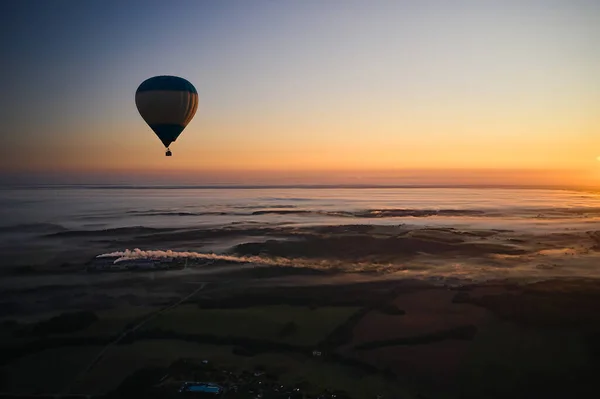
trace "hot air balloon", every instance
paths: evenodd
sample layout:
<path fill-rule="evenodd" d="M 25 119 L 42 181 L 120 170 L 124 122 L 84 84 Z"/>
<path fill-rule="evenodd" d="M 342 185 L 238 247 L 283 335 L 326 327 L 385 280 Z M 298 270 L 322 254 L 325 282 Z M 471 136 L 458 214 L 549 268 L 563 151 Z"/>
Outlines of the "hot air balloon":
<path fill-rule="evenodd" d="M 138 88 L 135 95 L 135 103 L 141 116 L 158 137 L 166 148 L 166 156 L 172 156 L 169 145 L 176 140 L 195 115 L 198 105 L 198 95 L 194 86 L 188 80 L 174 76 L 156 76 L 143 81 Z"/>

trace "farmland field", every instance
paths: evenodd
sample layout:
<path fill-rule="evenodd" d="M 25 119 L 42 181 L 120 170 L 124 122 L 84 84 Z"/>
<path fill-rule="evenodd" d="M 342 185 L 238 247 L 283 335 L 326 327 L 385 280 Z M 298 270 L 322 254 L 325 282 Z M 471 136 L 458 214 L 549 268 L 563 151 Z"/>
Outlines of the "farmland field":
<path fill-rule="evenodd" d="M 219 336 L 238 336 L 246 338 L 262 339 L 299 345 L 315 345 L 360 308 L 353 307 L 325 307 L 313 309 L 303 307 L 282 305 L 276 306 L 266 306 L 236 309 L 201 309 L 194 305 L 183 305 L 158 316 L 146 324 L 142 329 L 161 329 L 191 334 L 211 334 Z M 289 335 L 281 334 L 287 323 L 294 323 L 296 327 Z"/>

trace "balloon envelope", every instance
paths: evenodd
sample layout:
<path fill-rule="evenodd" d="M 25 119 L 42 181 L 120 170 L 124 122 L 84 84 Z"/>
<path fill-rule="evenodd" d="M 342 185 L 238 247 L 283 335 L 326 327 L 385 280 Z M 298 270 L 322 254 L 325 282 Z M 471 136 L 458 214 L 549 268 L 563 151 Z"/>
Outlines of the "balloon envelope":
<path fill-rule="evenodd" d="M 176 140 L 195 115 L 198 105 L 198 95 L 194 86 L 188 80 L 174 76 L 156 76 L 146 80 L 138 87 L 135 97 L 136 106 L 141 116 L 159 138 L 166 148 Z"/>

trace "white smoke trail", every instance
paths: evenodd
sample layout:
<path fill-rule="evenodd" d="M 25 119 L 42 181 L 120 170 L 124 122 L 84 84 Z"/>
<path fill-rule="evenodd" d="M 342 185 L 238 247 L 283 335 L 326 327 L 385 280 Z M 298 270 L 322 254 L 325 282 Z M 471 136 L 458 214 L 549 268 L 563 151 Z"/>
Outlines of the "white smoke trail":
<path fill-rule="evenodd" d="M 97 258 L 103 258 L 116 257 L 115 263 L 127 260 L 158 258 L 184 258 L 215 261 L 220 260 L 228 262 L 270 266 L 309 268 L 317 270 L 336 270 L 343 273 L 361 273 L 366 272 L 399 277 L 426 279 L 469 279 L 473 281 L 480 281 L 493 280 L 499 278 L 537 276 L 541 274 L 548 278 L 547 271 L 538 270 L 527 265 L 517 268 L 494 268 L 484 263 L 472 262 L 456 263 L 450 262 L 446 259 L 440 259 L 434 262 L 425 260 L 413 260 L 408 263 L 400 262 L 390 262 L 354 261 L 326 259 L 286 258 L 273 257 L 222 255 L 213 253 L 183 252 L 168 250 L 143 250 L 137 249 L 120 251 L 98 255 Z"/>
<path fill-rule="evenodd" d="M 118 257 L 114 262 L 115 264 L 122 261 L 129 260 L 153 258 L 185 258 L 192 259 L 215 260 L 220 260 L 238 263 L 255 263 L 282 266 L 290 266 L 297 262 L 284 258 L 266 258 L 258 256 L 240 256 L 222 255 L 211 253 L 185 252 L 180 252 L 169 250 L 165 251 L 161 250 L 153 250 L 145 251 L 135 247 L 135 249 L 115 252 L 98 255 L 97 258 L 114 257 Z"/>
<path fill-rule="evenodd" d="M 324 270 L 338 268 L 346 272 L 369 271 L 382 271 L 397 269 L 399 265 L 388 263 L 384 264 L 371 262 L 352 262 L 321 259 L 283 258 L 279 257 L 245 256 L 223 255 L 212 253 L 186 252 L 155 250 L 143 250 L 136 248 L 131 250 L 120 251 L 98 255 L 96 258 L 117 257 L 114 264 L 127 260 L 154 258 L 183 258 L 205 260 L 219 260 L 236 263 L 249 263 L 261 265 L 308 268 Z"/>

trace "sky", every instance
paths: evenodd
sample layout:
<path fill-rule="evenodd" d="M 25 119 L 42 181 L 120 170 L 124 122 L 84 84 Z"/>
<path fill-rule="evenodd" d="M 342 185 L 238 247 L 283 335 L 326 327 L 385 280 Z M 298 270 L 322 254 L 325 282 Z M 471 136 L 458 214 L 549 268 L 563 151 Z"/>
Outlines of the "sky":
<path fill-rule="evenodd" d="M 54 1 L 8 0 L 0 1 L 2 68 L 1 124 L 0 175 L 18 177 L 28 175 L 115 179 L 132 176 L 180 181 L 217 182 L 226 177 L 244 182 L 273 181 L 405 183 L 408 178 L 421 183 L 466 182 L 535 184 L 542 182 L 600 185 L 600 25 L 600 1 L 590 0 L 463 0 L 286 0 Z M 194 84 L 199 94 L 199 111 L 171 149 L 174 156 L 165 158 L 163 145 L 141 118 L 133 101 L 138 84 L 154 75 L 180 75 Z"/>

